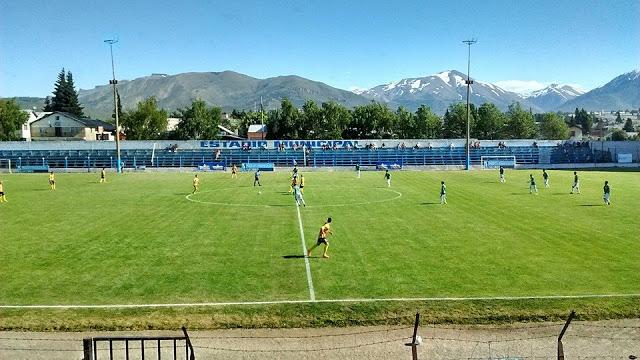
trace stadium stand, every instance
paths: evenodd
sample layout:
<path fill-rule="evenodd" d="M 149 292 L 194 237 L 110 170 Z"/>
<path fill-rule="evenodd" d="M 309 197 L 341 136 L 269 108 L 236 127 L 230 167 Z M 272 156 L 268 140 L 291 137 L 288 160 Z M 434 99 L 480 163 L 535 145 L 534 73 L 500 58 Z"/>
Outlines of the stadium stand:
<path fill-rule="evenodd" d="M 464 165 L 466 156 L 465 147 L 444 146 L 429 148 L 389 148 L 367 149 L 359 148 L 315 149 L 305 152 L 301 149 L 273 149 L 255 148 L 250 150 L 244 149 L 221 149 L 218 160 L 213 150 L 205 148 L 153 149 L 141 145 L 140 148 L 121 149 L 121 158 L 125 168 L 193 168 L 212 163 L 222 163 L 226 167 L 236 164 L 270 163 L 277 167 L 294 165 L 316 167 L 341 167 L 358 165 L 365 166 L 375 166 L 381 163 L 395 163 L 404 166 L 425 166 Z M 578 146 L 563 144 L 551 146 L 524 145 L 516 146 L 499 146 L 492 144 L 486 146 L 474 147 L 470 151 L 472 165 L 480 165 L 482 156 L 515 156 L 517 164 L 563 164 L 600 162 L 611 158 L 611 154 L 606 151 L 594 151 L 588 146 Z M 57 168 L 114 168 L 116 161 L 116 153 L 114 149 L 57 149 L 45 150 L 41 149 L 15 150 L 5 149 L 0 151 L 0 159 L 10 159 L 16 168 L 42 167 Z"/>

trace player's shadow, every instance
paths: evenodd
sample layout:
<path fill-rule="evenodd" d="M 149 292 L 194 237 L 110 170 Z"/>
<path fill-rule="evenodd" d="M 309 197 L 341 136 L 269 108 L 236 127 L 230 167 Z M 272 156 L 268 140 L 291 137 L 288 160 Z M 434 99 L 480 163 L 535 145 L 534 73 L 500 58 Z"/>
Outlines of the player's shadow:
<path fill-rule="evenodd" d="M 284 258 L 282 259 L 296 259 L 305 258 L 305 256 L 303 255 L 286 255 L 282 257 Z"/>
<path fill-rule="evenodd" d="M 511 195 L 531 195 L 528 193 L 511 193 Z"/>
<path fill-rule="evenodd" d="M 578 206 L 585 207 L 596 207 L 605 206 L 602 204 L 583 204 Z"/>
<path fill-rule="evenodd" d="M 421 205 L 438 205 L 441 203 L 437 202 L 425 202 L 421 203 Z"/>

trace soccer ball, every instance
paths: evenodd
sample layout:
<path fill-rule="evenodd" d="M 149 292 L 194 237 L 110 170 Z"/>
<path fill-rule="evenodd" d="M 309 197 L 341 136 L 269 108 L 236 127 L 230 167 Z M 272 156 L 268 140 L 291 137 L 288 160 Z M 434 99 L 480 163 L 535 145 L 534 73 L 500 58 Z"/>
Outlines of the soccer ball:
<path fill-rule="evenodd" d="M 262 191 L 259 191 L 258 194 L 262 194 Z"/>

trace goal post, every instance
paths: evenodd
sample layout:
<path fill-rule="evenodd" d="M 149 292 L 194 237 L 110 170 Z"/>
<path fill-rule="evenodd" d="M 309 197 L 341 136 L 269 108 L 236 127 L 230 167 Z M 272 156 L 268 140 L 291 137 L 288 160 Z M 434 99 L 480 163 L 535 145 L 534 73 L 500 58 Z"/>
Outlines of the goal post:
<path fill-rule="evenodd" d="M 12 171 L 12 164 L 11 159 L 0 159 L 0 172 L 3 172 L 8 171 L 11 175 Z"/>
<path fill-rule="evenodd" d="M 508 156 L 481 156 L 481 161 L 482 169 L 496 169 L 501 166 L 507 168 L 515 168 L 517 164 L 515 156 L 512 155 Z"/>

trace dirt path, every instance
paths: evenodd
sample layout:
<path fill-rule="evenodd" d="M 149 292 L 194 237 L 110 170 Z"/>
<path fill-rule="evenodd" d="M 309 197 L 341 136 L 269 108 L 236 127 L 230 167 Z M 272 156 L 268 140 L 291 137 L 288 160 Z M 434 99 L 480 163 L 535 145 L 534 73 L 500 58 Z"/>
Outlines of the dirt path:
<path fill-rule="evenodd" d="M 412 327 L 408 326 L 366 327 L 306 329 L 239 329 L 189 332 L 198 359 L 411 359 L 410 348 L 404 345 L 412 334 Z M 563 323 L 536 323 L 501 326 L 456 327 L 446 326 L 429 327 L 424 325 L 417 331 L 424 341 L 418 348 L 419 359 L 556 359 L 557 339 Z M 640 356 L 640 319 L 593 322 L 573 322 L 566 333 L 563 343 L 567 359 L 629 359 L 630 355 Z M 0 359 L 42 359 L 53 360 L 82 359 L 82 337 L 117 335 L 179 335 L 181 332 L 147 331 L 143 332 L 116 332 L 58 333 L 0 332 Z M 146 359 L 158 359 L 155 343 L 145 343 Z M 161 359 L 173 359 L 173 347 L 169 342 L 162 350 Z M 140 344 L 131 343 L 131 359 L 140 359 Z M 109 359 L 109 353 L 106 349 L 99 352 L 99 359 Z M 114 359 L 124 359 L 124 351 L 114 351 Z M 178 359 L 185 359 L 183 350 L 178 352 Z M 114 344 L 114 349 L 122 349 L 124 344 Z"/>

